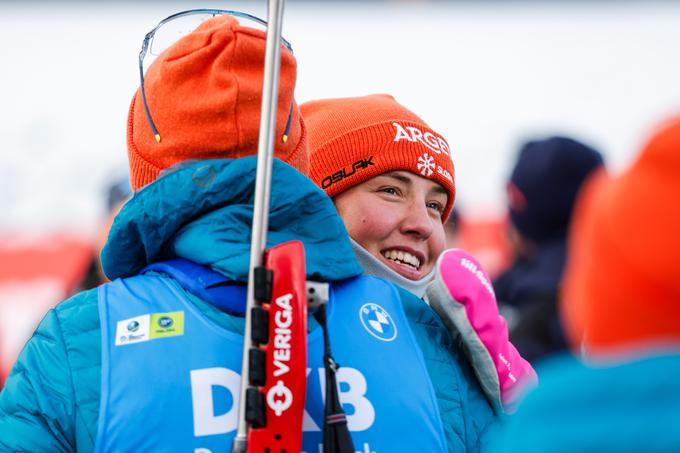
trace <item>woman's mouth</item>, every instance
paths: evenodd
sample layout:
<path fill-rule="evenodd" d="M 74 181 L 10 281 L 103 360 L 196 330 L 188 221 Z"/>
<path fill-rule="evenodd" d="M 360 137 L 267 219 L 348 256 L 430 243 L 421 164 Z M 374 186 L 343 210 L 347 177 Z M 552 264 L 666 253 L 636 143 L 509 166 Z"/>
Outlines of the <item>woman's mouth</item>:
<path fill-rule="evenodd" d="M 419 257 L 414 253 L 394 248 L 396 249 L 386 249 L 380 252 L 382 257 L 388 266 L 404 277 L 413 280 L 417 280 L 421 278 L 421 263 L 424 258 Z"/>

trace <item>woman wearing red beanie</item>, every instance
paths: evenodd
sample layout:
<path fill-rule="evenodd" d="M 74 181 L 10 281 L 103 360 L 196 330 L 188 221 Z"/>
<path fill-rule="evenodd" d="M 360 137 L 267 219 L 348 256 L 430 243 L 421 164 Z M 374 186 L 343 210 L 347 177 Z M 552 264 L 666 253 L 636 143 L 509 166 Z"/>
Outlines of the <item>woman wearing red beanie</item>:
<path fill-rule="evenodd" d="M 310 178 L 332 198 L 354 241 L 362 263 L 369 273 L 378 273 L 396 281 L 403 287 L 420 296 L 424 294 L 437 260 L 445 245 L 443 222 L 449 217 L 455 200 L 454 168 L 449 145 L 443 137 L 434 131 L 420 118 L 399 104 L 390 95 L 372 95 L 361 97 L 317 100 L 302 104 L 301 111 L 307 127 L 310 152 Z"/>
<path fill-rule="evenodd" d="M 507 408 L 516 400 L 522 386 L 536 380 L 532 368 L 507 340 L 507 328 L 498 311 L 488 277 L 477 261 L 463 250 L 451 250 L 444 254 L 445 244 L 444 224 L 452 211 L 455 198 L 454 168 L 450 148 L 446 140 L 417 116 L 388 95 L 370 95 L 361 97 L 317 100 L 305 103 L 300 108 L 307 127 L 310 150 L 310 178 L 332 198 L 350 236 L 354 252 L 367 274 L 382 277 L 428 301 L 439 315 L 436 320 L 443 330 L 442 320 L 454 336 L 460 336 L 466 344 L 466 352 L 483 389 L 490 401 Z M 426 304 L 421 303 L 421 310 L 431 310 Z"/>

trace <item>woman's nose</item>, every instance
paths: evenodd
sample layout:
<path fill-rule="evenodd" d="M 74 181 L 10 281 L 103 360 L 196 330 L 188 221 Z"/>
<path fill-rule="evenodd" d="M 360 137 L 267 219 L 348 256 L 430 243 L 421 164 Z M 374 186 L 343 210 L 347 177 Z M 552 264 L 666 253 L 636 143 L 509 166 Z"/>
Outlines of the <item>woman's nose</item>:
<path fill-rule="evenodd" d="M 420 239 L 427 239 L 433 233 L 433 222 L 428 211 L 428 209 L 424 202 L 418 201 L 409 204 L 404 211 L 400 229 L 403 234 L 416 237 Z"/>

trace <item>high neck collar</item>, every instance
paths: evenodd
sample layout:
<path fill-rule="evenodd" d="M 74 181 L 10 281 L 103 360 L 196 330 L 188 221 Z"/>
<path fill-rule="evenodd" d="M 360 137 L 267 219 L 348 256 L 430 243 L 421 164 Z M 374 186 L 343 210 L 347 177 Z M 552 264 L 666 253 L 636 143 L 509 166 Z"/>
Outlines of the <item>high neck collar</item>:
<path fill-rule="evenodd" d="M 434 269 L 420 280 L 411 280 L 404 277 L 388 267 L 371 254 L 364 248 L 352 239 L 351 242 L 354 253 L 361 266 L 363 267 L 365 274 L 383 278 L 405 289 L 421 298 L 424 296 L 427 286 L 432 279 L 435 271 Z"/>
<path fill-rule="evenodd" d="M 256 156 L 235 159 L 200 160 L 185 166 L 177 166 L 137 192 L 123 207 L 114 220 L 107 243 L 101 254 L 104 269 L 111 280 L 135 275 L 143 268 L 153 262 L 175 258 L 182 258 L 213 269 L 233 281 L 244 282 L 248 280 L 250 248 L 256 166 Z M 293 240 L 301 240 L 305 246 L 306 270 L 308 275 L 331 281 L 349 278 L 361 274 L 361 269 L 352 252 L 346 229 L 330 198 L 307 177 L 279 159 L 272 161 L 270 207 L 268 222 L 267 247 Z"/>

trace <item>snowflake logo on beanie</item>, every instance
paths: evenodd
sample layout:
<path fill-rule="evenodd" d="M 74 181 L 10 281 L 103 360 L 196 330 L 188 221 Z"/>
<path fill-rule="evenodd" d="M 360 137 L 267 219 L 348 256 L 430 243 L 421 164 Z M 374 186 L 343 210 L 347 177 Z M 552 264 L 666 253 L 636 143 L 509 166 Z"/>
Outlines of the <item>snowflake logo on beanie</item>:
<path fill-rule="evenodd" d="M 435 167 L 434 161 L 434 157 L 431 156 L 427 153 L 425 153 L 419 157 L 417 167 L 421 174 L 428 177 L 431 176 Z"/>

